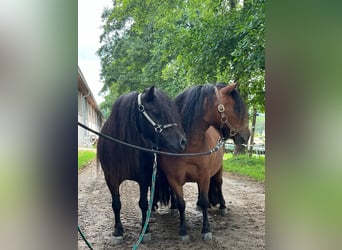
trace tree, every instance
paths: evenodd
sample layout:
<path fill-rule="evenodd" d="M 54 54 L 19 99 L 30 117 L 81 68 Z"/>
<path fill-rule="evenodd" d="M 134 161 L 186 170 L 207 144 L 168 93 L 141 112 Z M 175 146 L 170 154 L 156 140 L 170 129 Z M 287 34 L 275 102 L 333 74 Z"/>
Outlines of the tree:
<path fill-rule="evenodd" d="M 101 37 L 102 47 L 97 51 L 101 59 L 102 69 L 101 77 L 104 81 L 103 92 L 108 93 L 106 100 L 101 106 L 102 110 L 108 110 L 117 97 L 124 93 L 134 90 L 140 91 L 146 87 L 156 85 L 172 96 L 176 95 L 188 86 L 211 82 L 235 80 L 239 83 L 239 89 L 251 110 L 257 109 L 263 113 L 265 100 L 265 80 L 264 51 L 265 47 L 264 30 L 265 15 L 264 10 L 264 0 L 246 0 L 242 6 L 239 1 L 233 0 L 228 1 L 190 0 L 186 1 L 176 0 L 171 1 L 131 0 L 118 0 L 113 2 L 113 7 L 104 11 L 102 17 L 105 22 Z"/>

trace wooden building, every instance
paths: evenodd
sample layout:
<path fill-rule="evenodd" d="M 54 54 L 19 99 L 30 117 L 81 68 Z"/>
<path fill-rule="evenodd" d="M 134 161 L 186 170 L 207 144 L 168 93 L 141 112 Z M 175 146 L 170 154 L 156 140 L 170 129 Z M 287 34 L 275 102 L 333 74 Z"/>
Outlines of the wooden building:
<path fill-rule="evenodd" d="M 82 73 L 80 68 L 78 66 L 78 121 L 83 124 L 95 130 L 99 132 L 104 122 L 104 118 L 92 93 Z M 91 147 L 97 140 L 98 136 L 91 132 L 78 126 L 78 147 Z"/>

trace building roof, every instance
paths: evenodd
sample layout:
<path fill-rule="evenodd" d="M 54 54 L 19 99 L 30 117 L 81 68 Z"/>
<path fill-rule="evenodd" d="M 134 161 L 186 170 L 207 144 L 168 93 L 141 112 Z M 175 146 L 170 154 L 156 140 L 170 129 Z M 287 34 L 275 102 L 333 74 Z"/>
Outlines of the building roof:
<path fill-rule="evenodd" d="M 89 87 L 81 70 L 79 66 L 78 67 L 78 89 L 87 100 L 92 106 L 101 116 L 104 120 L 104 117 Z"/>

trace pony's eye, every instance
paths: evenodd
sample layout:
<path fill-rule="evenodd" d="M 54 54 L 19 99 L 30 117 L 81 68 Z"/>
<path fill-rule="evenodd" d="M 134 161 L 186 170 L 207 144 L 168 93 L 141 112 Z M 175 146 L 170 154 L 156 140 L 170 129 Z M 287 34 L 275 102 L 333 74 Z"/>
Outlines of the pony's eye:
<path fill-rule="evenodd" d="M 158 110 L 154 108 L 155 109 L 152 109 L 146 110 L 147 113 L 151 115 L 155 120 L 156 118 L 156 123 L 158 120 L 159 122 L 162 117 L 161 111 Z"/>
<path fill-rule="evenodd" d="M 239 113 L 240 110 L 237 104 L 235 104 L 234 107 L 234 111 L 235 113 Z"/>
<path fill-rule="evenodd" d="M 161 113 L 160 112 L 156 112 L 155 114 L 154 112 L 154 116 L 157 118 L 155 119 L 161 119 L 162 117 Z"/>

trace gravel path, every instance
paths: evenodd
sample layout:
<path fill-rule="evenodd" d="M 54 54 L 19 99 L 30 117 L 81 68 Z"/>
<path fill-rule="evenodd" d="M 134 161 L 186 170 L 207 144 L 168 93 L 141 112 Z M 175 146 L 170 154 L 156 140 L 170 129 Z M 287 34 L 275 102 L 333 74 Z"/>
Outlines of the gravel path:
<path fill-rule="evenodd" d="M 184 187 L 184 193 L 186 204 L 186 217 L 188 226 L 189 242 L 182 242 L 178 241 L 179 218 L 171 217 L 169 209 L 165 207 L 160 208 L 151 216 L 150 229 L 152 233 L 152 241 L 140 245 L 139 249 L 240 249 L 265 249 L 265 196 L 263 183 L 252 181 L 246 178 L 224 173 L 223 186 L 223 192 L 229 212 L 223 217 L 219 213 L 218 208 L 209 209 L 209 220 L 214 239 L 210 241 L 201 241 L 202 213 L 196 210 L 197 192 L 197 184 L 188 182 Z M 115 246 L 110 243 L 110 235 L 113 229 L 114 217 L 111 206 L 111 198 L 109 190 L 105 183 L 102 170 L 97 168 L 93 161 L 90 165 L 80 171 L 78 177 L 78 222 L 89 241 L 95 249 L 130 249 L 138 238 L 140 230 L 141 213 L 138 205 L 139 193 L 139 188 L 137 183 L 130 181 L 123 182 L 120 188 L 122 206 L 121 217 L 124 229 L 124 244 Z M 79 235 L 78 249 L 89 249 Z"/>

